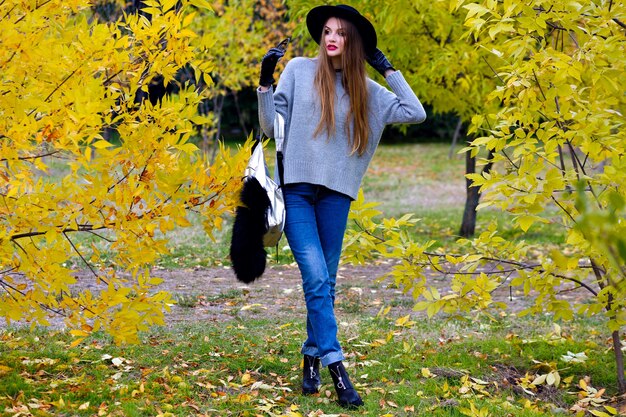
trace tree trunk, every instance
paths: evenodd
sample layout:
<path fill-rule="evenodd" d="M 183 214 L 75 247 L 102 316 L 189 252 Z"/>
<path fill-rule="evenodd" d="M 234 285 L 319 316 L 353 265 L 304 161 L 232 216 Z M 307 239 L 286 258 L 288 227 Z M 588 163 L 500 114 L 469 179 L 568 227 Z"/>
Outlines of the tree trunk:
<path fill-rule="evenodd" d="M 621 343 L 620 332 L 617 330 L 612 333 L 612 337 L 614 353 L 615 357 L 617 374 L 618 389 L 620 395 L 626 394 L 626 382 L 624 370 L 624 358 Z"/>
<path fill-rule="evenodd" d="M 479 203 L 481 194 L 478 187 L 472 187 L 472 181 L 466 178 L 466 200 L 461 227 L 459 232 L 459 236 L 467 238 L 471 237 L 475 234 L 476 220 L 476 209 Z M 466 174 L 475 173 L 476 171 L 476 158 L 471 156 L 471 152 L 466 152 Z M 493 151 L 490 150 L 487 159 L 489 161 L 483 168 L 482 173 L 488 173 L 491 169 L 493 165 Z"/>
<path fill-rule="evenodd" d="M 214 161 L 217 153 L 218 148 L 219 148 L 218 144 L 221 134 L 221 129 L 222 113 L 224 102 L 225 97 L 222 95 L 218 95 L 214 100 L 214 107 L 213 111 L 217 116 L 217 125 L 216 132 L 213 139 L 210 159 L 211 165 Z"/>
<path fill-rule="evenodd" d="M 208 155 L 209 149 L 209 140 L 210 142 L 209 133 L 209 129 L 206 123 L 205 123 L 200 126 L 200 132 L 202 139 L 201 148 L 203 152 Z M 199 105 L 199 114 L 207 117 L 210 113 L 210 104 L 208 99 L 204 99 Z"/>
<path fill-rule="evenodd" d="M 459 235 L 466 238 L 474 235 L 476 223 L 476 208 L 479 202 L 480 196 L 478 187 L 472 187 L 472 180 L 466 178 L 466 201 Z M 476 165 L 476 158 L 471 156 L 471 152 L 466 152 L 466 174 L 475 173 Z"/>
<path fill-rule="evenodd" d="M 451 146 L 449 150 L 448 159 L 452 159 L 457 142 L 458 144 L 458 139 L 461 133 L 462 125 L 463 127 L 463 122 L 461 118 L 459 117 L 453 136 Z"/>
<path fill-rule="evenodd" d="M 620 395 L 626 394 L 626 381 L 624 363 L 624 358 L 623 354 L 619 329 L 612 332 L 612 339 L 614 354 L 616 365 L 616 373 L 618 386 L 618 390 Z M 607 287 L 610 281 L 606 275 L 602 271 L 594 259 L 590 258 L 591 267 L 597 281 L 598 285 L 601 290 Z M 612 310 L 613 299 L 613 295 L 609 293 L 605 309 L 613 315 L 609 319 L 615 319 L 615 314 Z"/>
<path fill-rule="evenodd" d="M 247 131 L 245 120 L 242 113 L 240 108 L 238 99 L 238 95 L 236 91 L 232 91 L 232 93 L 234 100 L 235 107 L 237 112 L 240 125 L 244 134 L 244 137 L 248 138 L 248 129 Z"/>

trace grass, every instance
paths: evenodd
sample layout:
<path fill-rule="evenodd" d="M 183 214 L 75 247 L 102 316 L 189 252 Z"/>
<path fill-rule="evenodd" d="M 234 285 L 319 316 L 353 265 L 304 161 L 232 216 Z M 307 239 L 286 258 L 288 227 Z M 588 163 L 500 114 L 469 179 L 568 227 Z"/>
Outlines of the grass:
<path fill-rule="evenodd" d="M 473 406 L 493 416 L 548 416 L 575 403 L 578 380 L 586 377 L 592 386 L 611 386 L 615 383 L 605 342 L 592 328 L 601 324 L 588 320 L 575 321 L 555 332 L 550 320 L 539 321 L 508 316 L 495 321 L 475 317 L 468 321 L 416 320 L 401 325 L 391 317 L 362 317 L 358 312 L 342 312 L 340 331 L 343 337 L 349 373 L 366 403 L 362 409 L 346 412 L 335 403 L 335 395 L 326 370 L 322 371 L 324 385 L 319 396 L 303 396 L 298 392 L 301 379 L 299 345 L 306 331 L 302 324 L 267 318 L 235 320 L 220 324 L 191 324 L 169 329 L 155 329 L 142 335 L 142 344 L 116 347 L 107 336 L 96 333 L 89 342 L 77 347 L 70 347 L 71 337 L 63 332 L 12 330 L 0 334 L 0 410 L 9 415 L 27 411 L 35 415 L 89 416 L 94 415 L 129 416 L 245 415 L 292 416 L 342 415 L 347 416 L 408 416 L 413 415 L 460 416 Z M 552 364 L 564 381 L 558 388 L 540 386 L 525 393 L 516 387 L 525 374 L 536 375 L 545 372 L 536 363 Z M 559 359 L 568 352 L 585 352 L 590 359 L 585 363 L 569 366 Z"/>

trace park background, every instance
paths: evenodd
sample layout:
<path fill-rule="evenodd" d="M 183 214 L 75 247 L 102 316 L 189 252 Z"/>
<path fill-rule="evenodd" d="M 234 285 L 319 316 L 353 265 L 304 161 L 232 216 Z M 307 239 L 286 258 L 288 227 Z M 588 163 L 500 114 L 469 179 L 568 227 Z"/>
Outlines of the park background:
<path fill-rule="evenodd" d="M 624 215 L 625 6 L 622 2 L 530 1 L 372 1 L 352 3 L 378 27 L 380 46 L 428 108 L 429 120 L 420 126 L 388 128 L 363 186 L 364 195 L 353 203 L 337 307 L 351 374 L 366 397 L 366 407 L 348 414 L 334 403 L 329 384 L 318 397 L 299 396 L 299 343 L 304 332 L 297 272 L 286 244 L 268 254 L 269 269 L 259 282 L 247 287 L 236 282 L 228 266 L 228 235 L 243 170 L 257 128 L 255 94 L 260 59 L 267 49 L 289 35 L 293 40 L 285 58 L 316 53 L 302 22 L 312 4 L 304 1 L 171 1 L 116 2 L 0 1 L 1 76 L 0 93 L 0 287 L 0 314 L 6 319 L 0 335 L 0 412 L 9 415 L 449 415 L 488 416 L 583 415 L 612 416 L 624 411 L 623 325 L 626 246 Z"/>

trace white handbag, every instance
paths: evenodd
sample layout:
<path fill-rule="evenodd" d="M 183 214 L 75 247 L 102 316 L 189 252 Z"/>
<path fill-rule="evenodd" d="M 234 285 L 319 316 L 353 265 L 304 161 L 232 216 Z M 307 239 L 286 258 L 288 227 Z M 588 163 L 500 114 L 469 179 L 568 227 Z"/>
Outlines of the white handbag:
<path fill-rule="evenodd" d="M 281 187 L 282 183 L 282 148 L 284 140 L 284 118 L 277 112 L 274 125 L 274 130 L 277 154 L 277 160 L 280 184 L 277 184 L 271 177 L 265 161 L 262 143 L 257 144 L 251 156 L 244 175 L 256 178 L 266 192 L 270 202 L 270 205 L 266 212 L 266 231 L 263 237 L 263 243 L 265 247 L 272 247 L 277 245 L 283 233 L 286 215 L 283 195 Z"/>

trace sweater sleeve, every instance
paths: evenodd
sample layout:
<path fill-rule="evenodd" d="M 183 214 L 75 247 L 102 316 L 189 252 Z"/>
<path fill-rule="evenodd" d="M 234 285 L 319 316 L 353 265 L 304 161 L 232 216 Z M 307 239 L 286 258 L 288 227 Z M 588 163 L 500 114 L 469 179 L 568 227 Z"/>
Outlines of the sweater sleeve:
<path fill-rule="evenodd" d="M 292 67 L 288 63 L 280 77 L 275 93 L 272 87 L 265 91 L 257 90 L 259 123 L 262 130 L 267 137 L 274 137 L 274 122 L 276 112 L 280 113 L 287 121 L 288 109 L 291 101 L 290 99 L 293 89 L 294 80 Z"/>
<path fill-rule="evenodd" d="M 258 115 L 260 128 L 266 136 L 273 137 L 273 123 L 275 116 L 275 105 L 273 95 L 273 87 L 270 87 L 268 90 L 264 91 L 257 89 L 258 106 Z"/>
<path fill-rule="evenodd" d="M 426 113 L 421 103 L 413 91 L 404 78 L 400 71 L 396 71 L 388 76 L 386 80 L 392 91 L 387 90 L 386 88 L 380 87 L 378 94 L 378 109 L 382 114 L 384 124 L 399 123 L 422 123 L 426 118 Z"/>

